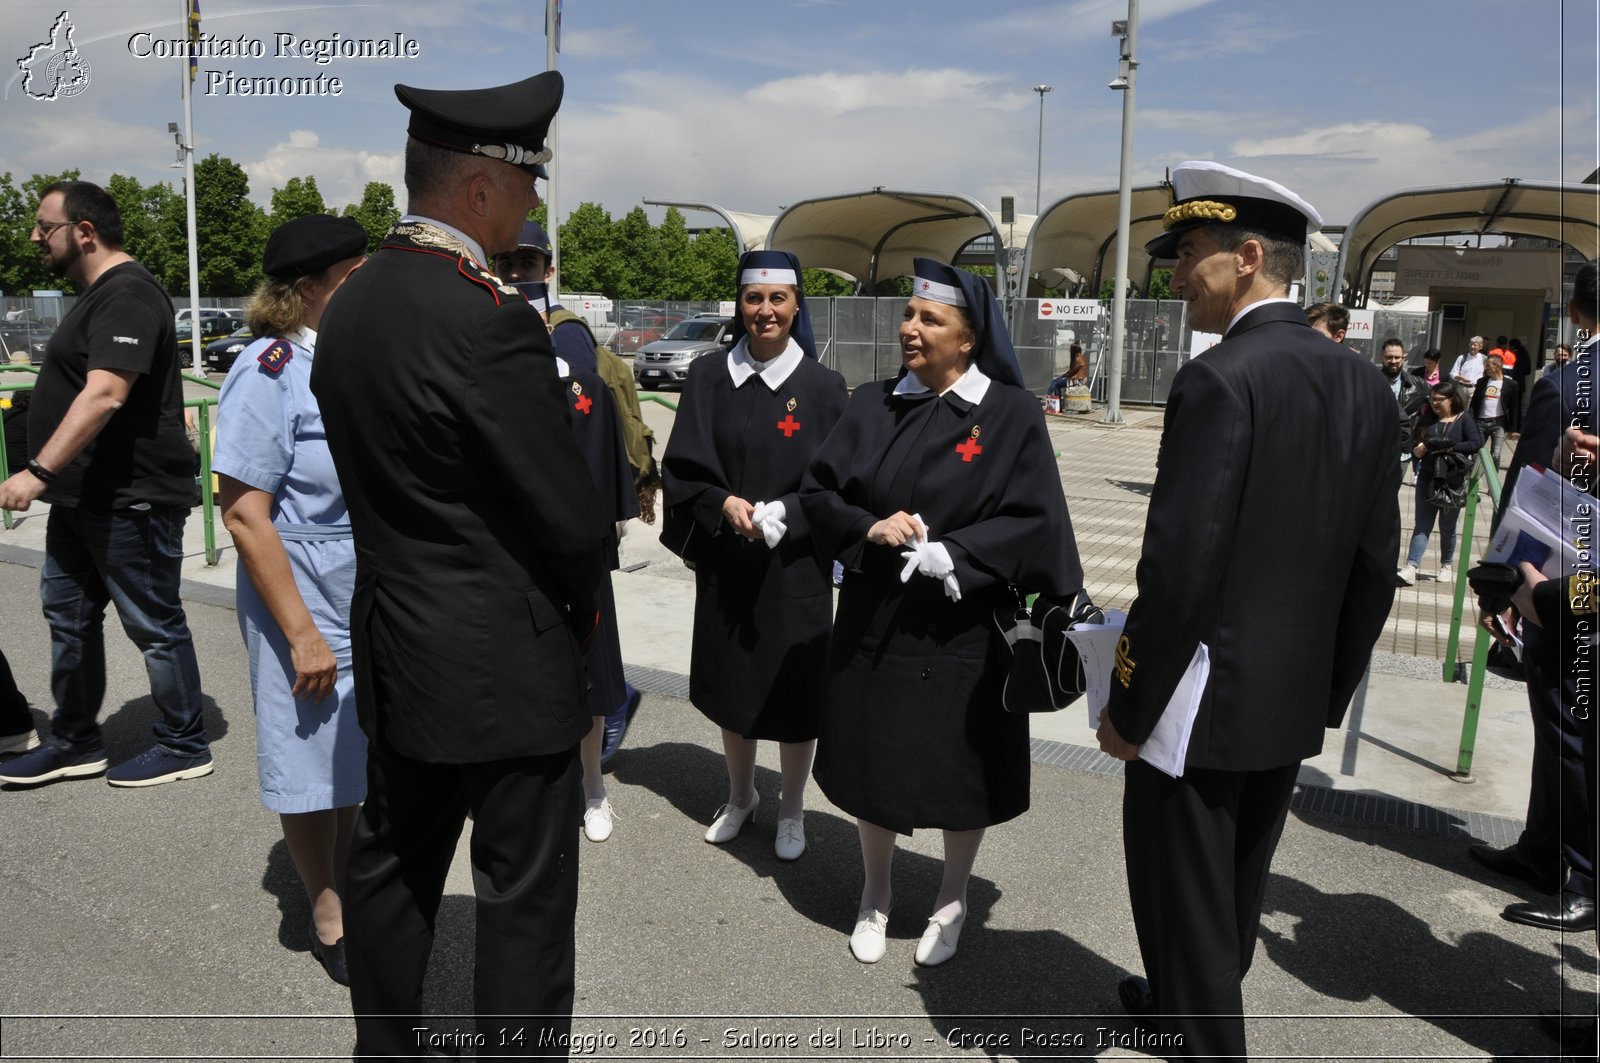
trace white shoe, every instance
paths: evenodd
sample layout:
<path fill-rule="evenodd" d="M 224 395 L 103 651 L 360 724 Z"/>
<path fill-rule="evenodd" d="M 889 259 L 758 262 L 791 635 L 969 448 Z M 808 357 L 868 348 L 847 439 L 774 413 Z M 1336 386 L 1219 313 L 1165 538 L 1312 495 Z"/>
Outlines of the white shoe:
<path fill-rule="evenodd" d="M 1436 580 L 1441 583 L 1447 583 L 1452 582 L 1453 578 L 1452 566 L 1448 563 L 1442 565 L 1437 571 Z"/>
<path fill-rule="evenodd" d="M 583 818 L 584 835 L 590 842 L 604 842 L 611 836 L 614 826 L 615 813 L 607 797 L 596 800 L 589 800 Z"/>
<path fill-rule="evenodd" d="M 732 840 L 738 836 L 746 822 L 753 819 L 760 800 L 759 793 L 753 793 L 750 804 L 743 807 L 727 804 L 721 806 L 704 836 L 705 841 L 712 844 L 723 844 Z"/>
<path fill-rule="evenodd" d="M 806 849 L 806 841 L 803 824 L 803 812 L 795 817 L 780 819 L 777 825 L 777 834 L 774 847 L 777 858 L 782 861 L 793 861 L 799 859 Z"/>
<path fill-rule="evenodd" d="M 25 753 L 39 747 L 40 741 L 36 729 L 32 729 L 15 735 L 0 736 L 0 755 Z"/>
<path fill-rule="evenodd" d="M 857 920 L 849 942 L 850 952 L 861 963 L 875 963 L 881 960 L 886 950 L 886 928 L 889 914 L 888 910 L 864 909 L 858 912 Z"/>
<path fill-rule="evenodd" d="M 915 961 L 918 965 L 929 967 L 940 965 L 955 955 L 966 912 L 964 907 L 961 914 L 953 919 L 930 918 L 915 953 Z"/>
<path fill-rule="evenodd" d="M 1408 563 L 1397 571 L 1397 577 L 1405 586 L 1413 586 L 1416 581 L 1418 573 L 1418 566 Z"/>

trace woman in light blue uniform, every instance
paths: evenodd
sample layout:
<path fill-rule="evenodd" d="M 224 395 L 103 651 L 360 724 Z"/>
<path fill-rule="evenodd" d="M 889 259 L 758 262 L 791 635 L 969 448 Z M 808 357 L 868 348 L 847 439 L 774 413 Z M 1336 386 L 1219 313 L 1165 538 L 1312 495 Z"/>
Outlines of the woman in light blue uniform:
<path fill-rule="evenodd" d="M 286 222 L 269 237 L 262 266 L 267 278 L 252 297 L 245 316 L 257 339 L 239 355 L 220 392 L 214 471 L 218 472 L 223 520 L 240 555 L 236 608 L 249 659 L 257 722 L 257 759 L 263 805 L 279 814 L 287 846 L 311 902 L 311 951 L 334 981 L 347 985 L 339 886 L 366 781 L 366 741 L 357 721 L 351 672 L 350 605 L 355 573 L 355 551 L 346 508 L 309 382 L 318 323 L 330 296 L 365 257 L 367 238 L 358 222 L 316 214 Z"/>

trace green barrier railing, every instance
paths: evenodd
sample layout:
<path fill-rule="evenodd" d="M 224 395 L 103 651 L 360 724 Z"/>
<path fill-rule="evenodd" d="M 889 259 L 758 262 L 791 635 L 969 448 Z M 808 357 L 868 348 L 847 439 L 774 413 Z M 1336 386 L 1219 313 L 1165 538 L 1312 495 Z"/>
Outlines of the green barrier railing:
<path fill-rule="evenodd" d="M 673 402 L 658 394 L 652 393 L 640 393 L 638 397 L 640 402 L 654 402 L 661 405 L 670 410 L 676 412 L 678 408 L 677 403 Z"/>
<path fill-rule="evenodd" d="M 1498 509 L 1501 490 L 1498 473 L 1486 446 L 1479 450 L 1477 467 L 1470 483 L 1458 541 L 1462 546 L 1455 582 L 1450 630 L 1443 665 L 1443 682 L 1455 682 L 1461 670 L 1458 655 L 1461 625 L 1464 619 L 1468 586 L 1467 572 L 1477 507 L 1482 490 L 1486 489 L 1491 502 L 1491 514 Z M 1471 663 L 1467 673 L 1468 685 L 1457 764 L 1453 777 L 1459 781 L 1472 782 L 1471 772 L 1489 650 L 1494 636 L 1480 623 L 1473 623 L 1476 633 Z"/>
<path fill-rule="evenodd" d="M 205 555 L 207 566 L 216 566 L 221 558 L 216 543 L 216 513 L 211 471 L 211 437 L 212 409 L 217 403 L 216 397 L 205 397 L 185 400 L 183 406 L 195 409 L 199 436 L 200 478 Z M 34 390 L 34 383 L 14 383 L 0 379 L 0 390 L 13 393 Z M 181 377 L 186 381 L 218 390 L 221 385 L 212 380 L 185 373 Z M 19 372 L 37 375 L 37 367 L 18 365 L 0 365 L 0 373 Z M 10 476 L 4 446 L 0 444 L 0 482 Z M 0 522 L 8 531 L 14 527 L 13 512 L 8 509 L 0 509 Z"/>

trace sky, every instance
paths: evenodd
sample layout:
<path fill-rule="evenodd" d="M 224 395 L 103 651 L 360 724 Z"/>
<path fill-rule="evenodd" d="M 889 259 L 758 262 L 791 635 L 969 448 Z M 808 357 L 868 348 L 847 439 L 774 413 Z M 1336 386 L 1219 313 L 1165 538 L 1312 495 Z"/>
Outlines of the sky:
<path fill-rule="evenodd" d="M 1007 194 L 1024 214 L 1069 195 L 1117 187 L 1124 97 L 1106 86 L 1118 71 L 1111 20 L 1127 18 L 1127 0 L 1034 3 L 873 0 L 565 0 L 559 65 L 567 84 L 556 135 L 558 217 L 591 200 L 618 217 L 648 199 L 709 201 L 731 210 L 771 215 L 802 199 L 880 187 L 968 194 L 996 211 Z M 1153 183 L 1182 159 L 1214 159 L 1288 184 L 1339 225 L 1377 198 L 1404 188 L 1507 178 L 1579 181 L 1600 166 L 1597 103 L 1599 4 L 1584 0 L 1141 0 L 1132 164 L 1135 183 Z M 380 3 L 263 3 L 258 0 L 201 0 L 207 36 L 262 49 L 263 57 L 202 57 L 193 108 L 197 154 L 221 153 L 244 166 L 259 204 L 292 177 L 313 176 L 333 207 L 357 200 L 366 181 L 390 182 L 403 208 L 401 157 L 406 118 L 392 85 L 465 89 L 513 82 L 545 68 L 544 12 L 541 0 L 386 0 Z M 163 58 L 151 42 L 179 38 L 183 0 L 6 0 L 0 15 L 0 170 L 17 178 L 75 167 L 100 182 L 113 173 L 180 184 L 168 122 L 182 123 L 180 58 Z M 392 58 L 336 58 L 324 64 L 280 52 L 281 33 L 299 40 L 398 40 L 415 54 Z M 323 95 L 242 96 L 238 78 L 325 78 Z M 75 79 L 50 70 L 52 29 L 65 10 L 81 66 Z M 690 225 L 715 224 L 711 215 L 693 213 Z"/>

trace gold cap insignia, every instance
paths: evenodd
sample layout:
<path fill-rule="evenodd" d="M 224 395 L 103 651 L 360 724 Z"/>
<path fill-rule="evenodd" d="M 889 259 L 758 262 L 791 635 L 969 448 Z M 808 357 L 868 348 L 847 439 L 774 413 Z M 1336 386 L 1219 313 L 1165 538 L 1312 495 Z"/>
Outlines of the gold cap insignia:
<path fill-rule="evenodd" d="M 1231 223 L 1237 218 L 1238 212 L 1234 206 L 1213 200 L 1190 200 L 1170 207 L 1163 215 L 1163 229 L 1170 229 L 1177 225 L 1188 221 L 1199 220 L 1207 222 Z"/>

